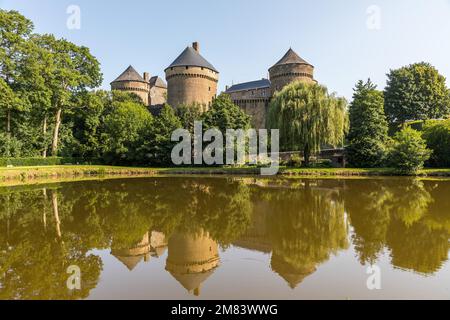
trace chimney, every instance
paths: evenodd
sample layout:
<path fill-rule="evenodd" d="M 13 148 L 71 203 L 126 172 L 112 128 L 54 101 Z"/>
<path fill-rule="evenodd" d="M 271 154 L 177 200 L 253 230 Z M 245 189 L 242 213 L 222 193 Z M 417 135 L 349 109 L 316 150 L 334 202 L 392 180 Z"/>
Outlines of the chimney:
<path fill-rule="evenodd" d="M 194 50 L 198 53 L 200 52 L 200 46 L 198 42 L 193 42 L 192 46 Z"/>
<path fill-rule="evenodd" d="M 143 77 L 146 82 L 149 82 L 150 78 L 150 74 L 148 72 L 144 72 Z"/>

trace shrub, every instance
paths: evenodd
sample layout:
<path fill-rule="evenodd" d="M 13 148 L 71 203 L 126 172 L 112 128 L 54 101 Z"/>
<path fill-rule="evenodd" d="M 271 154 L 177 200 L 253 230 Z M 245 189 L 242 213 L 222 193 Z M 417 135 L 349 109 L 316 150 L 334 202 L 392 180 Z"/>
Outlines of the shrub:
<path fill-rule="evenodd" d="M 389 155 L 389 161 L 391 165 L 402 173 L 413 173 L 423 168 L 424 162 L 430 158 L 431 150 L 427 149 L 425 140 L 421 136 L 421 134 L 417 131 L 408 127 L 407 126 L 395 135 L 393 145 Z"/>
<path fill-rule="evenodd" d="M 423 131 L 423 137 L 426 141 L 427 145 L 433 152 L 428 163 L 430 166 L 437 167 L 450 167 L 450 119 L 443 121 L 427 121 L 424 126 Z"/>

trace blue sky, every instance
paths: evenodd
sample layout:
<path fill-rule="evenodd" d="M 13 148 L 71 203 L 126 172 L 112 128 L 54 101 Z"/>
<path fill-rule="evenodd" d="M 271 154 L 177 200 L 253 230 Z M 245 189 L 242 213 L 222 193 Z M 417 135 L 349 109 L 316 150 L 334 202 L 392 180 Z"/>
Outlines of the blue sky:
<path fill-rule="evenodd" d="M 302 57 L 316 67 L 315 78 L 333 91 L 348 98 L 352 96 L 352 89 L 357 80 L 370 77 L 381 88 L 385 87 L 387 70 L 415 62 L 428 61 L 450 80 L 450 0 L 320 0 L 314 1 L 292 0 L 229 0 L 225 1 L 197 0 L 184 1 L 180 0 L 131 0 L 127 1 L 105 0 L 0 0 L 0 8 L 17 10 L 34 21 L 37 33 L 53 33 L 78 44 L 88 46 L 101 63 L 104 76 L 103 88 L 109 88 L 109 83 L 131 64 L 141 73 L 145 71 L 164 77 L 164 70 L 188 44 L 198 40 L 201 45 L 201 53 L 221 72 L 219 86 L 221 90 L 228 84 L 249 81 L 267 77 L 267 70 L 291 47 Z M 81 10 L 81 30 L 69 30 L 66 25 L 69 16 L 66 12 L 68 5 L 78 5 Z M 368 28 L 367 21 L 379 21 L 378 28 Z M 367 10 L 375 4 L 376 11 Z"/>

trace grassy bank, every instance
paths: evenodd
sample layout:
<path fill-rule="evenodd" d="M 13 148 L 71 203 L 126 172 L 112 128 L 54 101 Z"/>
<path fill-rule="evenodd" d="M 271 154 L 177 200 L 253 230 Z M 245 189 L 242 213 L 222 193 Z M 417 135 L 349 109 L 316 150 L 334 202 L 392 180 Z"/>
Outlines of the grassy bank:
<path fill-rule="evenodd" d="M 260 169 L 252 167 L 234 168 L 229 167 L 217 168 L 142 168 L 130 167 L 92 166 L 66 165 L 66 166 L 21 167 L 7 168 L 0 168 L 0 185 L 8 185 L 22 183 L 27 184 L 39 180 L 51 181 L 58 180 L 81 180 L 96 177 L 125 177 L 186 174 L 199 175 L 260 175 Z M 393 176 L 398 175 L 395 170 L 388 168 L 364 169 L 342 168 L 281 168 L 279 174 L 285 176 L 309 176 L 330 177 L 371 176 Z M 425 169 L 418 172 L 416 176 L 425 177 L 450 177 L 450 169 Z"/>

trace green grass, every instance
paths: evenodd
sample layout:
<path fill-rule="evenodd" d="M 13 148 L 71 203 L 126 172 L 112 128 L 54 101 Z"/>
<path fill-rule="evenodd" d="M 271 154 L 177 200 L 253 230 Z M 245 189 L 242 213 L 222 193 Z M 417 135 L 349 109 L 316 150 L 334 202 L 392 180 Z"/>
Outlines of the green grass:
<path fill-rule="evenodd" d="M 186 167 L 172 168 L 153 168 L 131 167 L 97 166 L 99 165 L 62 165 L 60 166 L 42 166 L 26 167 L 0 168 L 0 186 L 11 185 L 47 182 L 56 181 L 66 181 L 83 180 L 97 178 L 129 177 L 186 174 L 187 175 L 260 175 L 260 169 L 255 167 L 200 167 L 190 168 Z M 301 176 L 334 177 L 394 176 L 399 175 L 394 169 L 390 168 L 358 169 L 360 168 L 291 168 L 281 167 L 278 175 L 297 177 Z M 450 177 L 450 168 L 444 169 L 424 169 L 417 172 L 416 176 L 423 177 Z"/>

